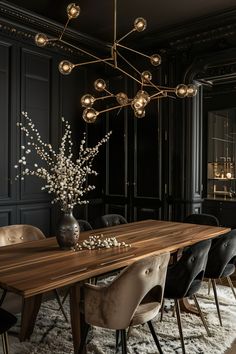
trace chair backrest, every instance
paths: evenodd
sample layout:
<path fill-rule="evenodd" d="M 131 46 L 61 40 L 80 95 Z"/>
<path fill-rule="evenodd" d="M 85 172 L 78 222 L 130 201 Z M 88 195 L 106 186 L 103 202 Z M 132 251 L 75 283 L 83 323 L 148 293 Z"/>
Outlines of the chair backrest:
<path fill-rule="evenodd" d="M 208 257 L 208 253 L 210 249 L 211 245 L 211 240 L 204 240 L 186 248 L 183 253 L 180 259 L 173 266 L 169 267 L 167 274 L 167 281 L 165 293 L 166 293 L 168 298 L 168 291 L 169 293 L 168 285 L 172 289 L 175 287 L 176 298 L 181 298 L 185 297 L 194 281 L 197 280 L 201 281 L 203 278 L 207 262 Z"/>
<path fill-rule="evenodd" d="M 123 270 L 117 278 L 110 284 L 106 286 L 100 287 L 100 296 L 90 296 L 91 294 L 90 289 L 85 289 L 85 319 L 87 323 L 97 325 L 101 327 L 113 329 L 123 329 L 128 327 L 135 313 L 135 311 L 142 300 L 152 289 L 156 288 L 157 291 L 156 302 L 160 304 L 162 300 L 166 276 L 166 271 L 170 256 L 168 252 L 167 254 L 149 256 L 132 264 Z"/>
<path fill-rule="evenodd" d="M 85 231 L 92 230 L 92 227 L 88 221 L 81 219 L 76 220 L 78 221 L 80 227 L 80 231 L 82 232 Z"/>
<path fill-rule="evenodd" d="M 220 236 L 215 239 L 209 252 L 208 260 L 206 268 L 206 276 L 210 278 L 216 278 L 214 279 L 220 278 L 224 270 L 228 263 L 234 263 L 236 259 L 236 228 L 228 233 Z"/>
<path fill-rule="evenodd" d="M 127 222 L 127 221 L 122 215 L 116 214 L 106 214 L 101 217 L 101 227 L 109 227 L 121 224 L 126 224 Z"/>
<path fill-rule="evenodd" d="M 0 247 L 2 246 L 6 246 L 11 244 L 22 243 L 28 241 L 30 241 L 44 239 L 45 237 L 41 230 L 36 227 L 29 225 L 10 225 L 8 226 L 0 227 Z"/>
<path fill-rule="evenodd" d="M 0 309 L 0 334 L 2 334 L 6 332 L 17 322 L 17 318 L 14 315 L 7 311 L 1 308 Z"/>
<path fill-rule="evenodd" d="M 202 213 L 203 214 L 192 214 L 187 216 L 184 220 L 185 223 L 199 224 L 203 225 L 218 226 L 219 226 L 219 221 L 215 216 L 210 214 L 206 214 Z"/>

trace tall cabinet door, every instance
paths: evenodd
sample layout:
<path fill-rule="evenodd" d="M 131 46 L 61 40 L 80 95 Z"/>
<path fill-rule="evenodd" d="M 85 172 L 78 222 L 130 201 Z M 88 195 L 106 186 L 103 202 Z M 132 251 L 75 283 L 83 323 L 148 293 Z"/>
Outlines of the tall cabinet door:
<path fill-rule="evenodd" d="M 153 102 L 147 107 L 146 116 L 143 118 L 136 118 L 131 108 L 124 108 L 119 111 L 113 111 L 107 115 L 106 122 L 106 130 L 112 130 L 113 134 L 107 147 L 106 158 L 106 184 L 104 184 L 105 204 L 105 213 L 118 213 L 124 215 L 129 221 L 145 219 L 156 219 L 160 218 L 162 205 L 160 192 L 161 178 L 161 147 L 160 140 L 161 132 L 160 127 L 161 123 L 158 115 L 159 107 L 157 102 Z M 124 78 L 117 77 L 110 80 L 110 86 L 116 87 L 116 93 L 120 91 L 128 92 L 129 88 Z"/>

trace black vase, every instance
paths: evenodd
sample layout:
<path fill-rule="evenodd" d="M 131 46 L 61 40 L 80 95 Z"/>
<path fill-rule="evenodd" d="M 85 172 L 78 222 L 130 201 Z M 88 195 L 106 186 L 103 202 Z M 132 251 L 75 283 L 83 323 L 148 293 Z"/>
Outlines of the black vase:
<path fill-rule="evenodd" d="M 64 213 L 59 223 L 56 236 L 57 241 L 61 249 L 71 249 L 75 247 L 79 239 L 80 231 L 79 223 L 77 221 L 74 217 L 72 211 L 69 211 Z"/>

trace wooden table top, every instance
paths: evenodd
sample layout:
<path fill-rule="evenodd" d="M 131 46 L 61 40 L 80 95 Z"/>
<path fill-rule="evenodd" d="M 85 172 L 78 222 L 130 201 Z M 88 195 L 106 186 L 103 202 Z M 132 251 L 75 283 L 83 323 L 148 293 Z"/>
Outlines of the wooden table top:
<path fill-rule="evenodd" d="M 82 241 L 90 235 L 100 235 L 101 233 L 106 237 L 110 237 L 115 236 L 119 242 L 123 241 L 131 245 L 131 247 L 121 247 L 106 249 L 77 251 L 69 250 L 68 251 L 60 250 L 54 237 L 43 240 L 29 242 L 2 247 L 0 249 L 0 286 L 19 294 L 26 298 L 35 295 L 57 288 L 68 285 L 126 266 L 134 261 L 149 255 L 176 251 L 180 248 L 190 245 L 205 239 L 212 238 L 230 231 L 229 228 L 216 227 L 205 225 L 201 225 L 153 220 L 147 220 L 143 221 L 130 223 L 112 227 L 82 232 L 80 236 L 80 241 Z"/>

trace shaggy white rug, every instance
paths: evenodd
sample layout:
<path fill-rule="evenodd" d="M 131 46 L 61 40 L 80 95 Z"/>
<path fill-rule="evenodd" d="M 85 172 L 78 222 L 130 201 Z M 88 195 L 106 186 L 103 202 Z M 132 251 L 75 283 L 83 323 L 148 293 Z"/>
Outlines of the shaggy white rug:
<path fill-rule="evenodd" d="M 208 337 L 204 328 L 198 316 L 186 314 L 182 313 L 182 322 L 187 354 L 223 354 L 236 337 L 236 302 L 229 287 L 218 286 L 218 290 L 223 323 L 223 327 L 220 327 L 214 302 L 212 300 L 212 295 L 208 296 L 206 286 L 203 286 L 199 300 L 201 307 L 206 315 L 207 320 L 213 337 Z M 41 309 L 38 316 L 35 329 L 30 341 L 19 343 L 16 337 L 10 336 L 10 346 L 11 354 L 73 354 L 72 339 L 70 325 L 66 323 L 59 310 L 57 312 L 57 303 L 54 301 L 48 301 L 42 305 Z M 176 319 L 170 310 L 170 302 L 165 307 L 165 312 L 163 322 L 160 322 L 158 317 L 153 323 L 164 353 L 182 353 Z M 98 328 L 93 328 L 88 338 L 87 351 L 88 354 L 115 354 L 115 335 L 113 331 L 105 330 Z M 128 342 L 128 353 L 143 354 L 153 354 L 158 352 L 147 326 L 147 325 L 132 328 Z M 69 315 L 68 304 L 66 304 L 67 310 Z M 19 330 L 16 325 L 14 329 Z"/>

